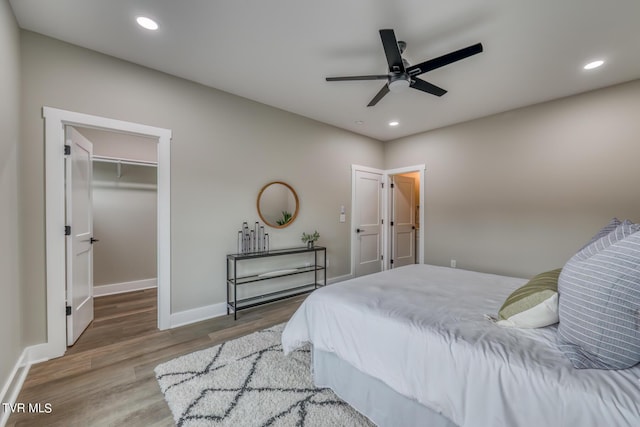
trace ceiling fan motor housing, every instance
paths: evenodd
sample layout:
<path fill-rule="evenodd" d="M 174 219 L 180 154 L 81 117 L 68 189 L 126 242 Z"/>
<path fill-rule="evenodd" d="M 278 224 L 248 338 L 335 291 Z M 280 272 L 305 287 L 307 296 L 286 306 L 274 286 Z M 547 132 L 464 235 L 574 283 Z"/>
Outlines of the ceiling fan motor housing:
<path fill-rule="evenodd" d="M 390 91 L 395 92 L 399 92 L 404 90 L 410 86 L 410 77 L 405 73 L 401 73 L 403 74 L 391 75 L 389 78 L 388 86 Z"/>

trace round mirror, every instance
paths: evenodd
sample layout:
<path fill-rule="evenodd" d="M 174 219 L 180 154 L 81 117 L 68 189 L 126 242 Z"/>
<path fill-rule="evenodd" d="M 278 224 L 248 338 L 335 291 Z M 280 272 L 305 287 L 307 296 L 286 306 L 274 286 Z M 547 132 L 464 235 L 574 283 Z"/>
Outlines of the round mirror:
<path fill-rule="evenodd" d="M 295 219 L 298 213 L 299 205 L 297 194 L 291 186 L 283 182 L 276 181 L 266 184 L 260 191 L 257 201 L 257 205 L 259 216 L 266 225 L 276 228 L 284 228 L 291 224 Z"/>

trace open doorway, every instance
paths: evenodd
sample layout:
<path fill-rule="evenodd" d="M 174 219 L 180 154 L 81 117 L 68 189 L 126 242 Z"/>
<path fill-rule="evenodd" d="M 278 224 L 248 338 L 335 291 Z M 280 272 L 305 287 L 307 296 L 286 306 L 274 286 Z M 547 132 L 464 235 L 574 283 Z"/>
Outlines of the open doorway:
<path fill-rule="evenodd" d="M 74 256 L 67 248 L 67 304 L 71 309 L 67 317 L 67 345 L 74 345 L 86 328 L 100 327 L 113 318 L 123 320 L 128 316 L 157 316 L 157 139 L 69 125 L 66 131 L 68 142 L 72 147 L 72 153 L 67 159 L 68 163 L 73 161 L 74 139 L 90 146 L 92 151 L 89 175 L 90 205 L 89 217 L 86 223 L 91 226 L 89 251 L 90 263 L 87 268 L 79 270 L 91 277 L 86 278 L 86 292 L 82 287 L 82 277 L 72 277 L 78 269 L 75 264 Z M 67 224 L 72 224 L 72 237 L 75 241 L 77 218 L 70 218 L 69 212 L 78 210 L 72 206 L 84 203 L 71 196 L 67 187 Z M 78 305 L 73 300 L 78 292 L 85 297 Z M 104 298 L 118 294 L 118 298 Z M 104 311 L 109 311 L 106 320 Z M 119 302 L 112 305 L 111 300 Z"/>
<path fill-rule="evenodd" d="M 418 165 L 386 170 L 356 165 L 352 165 L 352 209 L 351 252 L 352 264 L 351 275 L 356 277 L 412 263 L 424 263 L 424 256 L 422 248 L 424 244 L 424 185 L 425 165 Z"/>
<path fill-rule="evenodd" d="M 406 265 L 418 263 L 417 249 L 419 246 L 418 239 L 420 227 L 419 217 L 420 179 L 419 173 L 415 171 L 401 174 L 389 175 L 389 238 L 390 268 L 396 268 Z"/>
<path fill-rule="evenodd" d="M 414 263 L 424 264 L 424 202 L 425 164 L 420 164 L 406 167 L 384 170 L 385 180 L 385 190 L 384 195 L 385 217 L 390 219 L 384 225 L 384 251 L 385 255 L 384 269 L 388 269 Z"/>
<path fill-rule="evenodd" d="M 46 240 L 46 281 L 47 337 L 46 342 L 33 347 L 31 354 L 32 360 L 44 360 L 62 356 L 67 349 L 66 330 L 66 267 L 65 186 L 65 127 L 71 126 L 117 132 L 125 134 L 148 137 L 157 141 L 157 213 L 157 324 L 159 329 L 168 329 L 171 325 L 171 307 L 170 303 L 171 287 L 170 184 L 170 152 L 171 130 L 140 124 L 48 107 L 43 107 L 43 116 L 45 120 L 45 200 L 46 220 L 45 224 Z"/>

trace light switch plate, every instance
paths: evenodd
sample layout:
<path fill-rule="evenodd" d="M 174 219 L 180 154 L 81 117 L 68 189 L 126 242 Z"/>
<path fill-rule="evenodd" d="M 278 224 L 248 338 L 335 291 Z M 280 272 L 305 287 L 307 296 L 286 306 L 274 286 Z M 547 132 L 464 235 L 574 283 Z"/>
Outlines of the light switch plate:
<path fill-rule="evenodd" d="M 340 223 L 344 223 L 346 220 L 346 215 L 344 214 L 340 214 L 339 221 Z"/>

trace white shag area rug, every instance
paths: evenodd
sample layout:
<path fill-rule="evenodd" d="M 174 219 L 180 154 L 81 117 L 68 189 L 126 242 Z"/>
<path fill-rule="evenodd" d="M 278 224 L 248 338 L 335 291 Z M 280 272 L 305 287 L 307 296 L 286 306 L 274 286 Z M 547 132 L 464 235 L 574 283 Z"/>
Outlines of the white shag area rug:
<path fill-rule="evenodd" d="M 208 349 L 189 354 L 159 365 L 155 368 L 156 378 L 178 426 L 314 426 L 374 426 L 371 422 L 339 398 L 329 389 L 321 389 L 314 386 L 310 369 L 311 363 L 310 349 L 306 347 L 286 356 L 282 353 L 281 338 L 284 323 Z"/>

